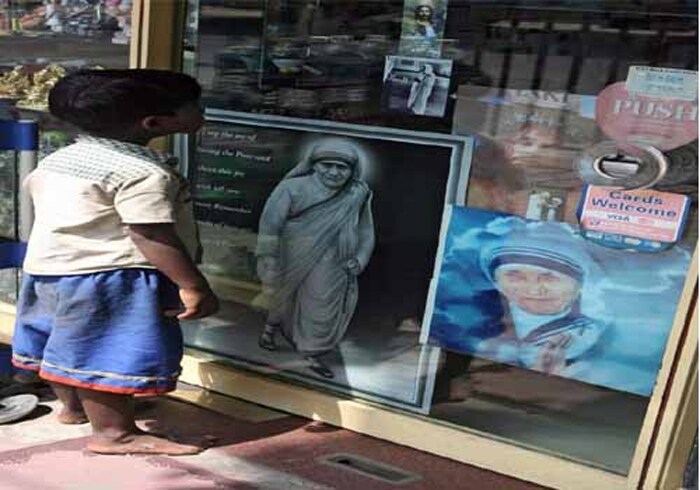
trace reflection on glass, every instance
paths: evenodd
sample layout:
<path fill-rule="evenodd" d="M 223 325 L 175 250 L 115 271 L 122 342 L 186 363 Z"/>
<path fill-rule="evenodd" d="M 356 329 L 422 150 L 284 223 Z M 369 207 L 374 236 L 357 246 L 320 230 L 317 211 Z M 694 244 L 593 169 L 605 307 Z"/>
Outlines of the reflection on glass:
<path fill-rule="evenodd" d="M 344 121 L 385 123 L 386 118 L 381 109 L 386 56 L 396 54 L 401 30 L 403 7 L 400 2 L 341 1 L 261 2 L 247 2 L 244 8 L 226 10 L 214 2 L 200 1 L 197 42 L 200 47 L 194 72 L 205 87 L 205 99 L 210 107 L 225 109 Z M 424 124 L 419 117 L 413 126 Z M 436 115 L 442 117 L 445 111 L 441 108 Z M 446 101 L 438 103 L 444 108 Z"/>
<path fill-rule="evenodd" d="M 211 108 L 474 136 L 476 140 L 464 205 L 540 221 L 578 226 L 577 207 L 586 181 L 579 164 L 580 153 L 611 138 L 597 121 L 598 95 L 608 86 L 626 81 L 632 65 L 697 70 L 697 5 L 692 2 L 616 2 L 614 8 L 603 2 L 569 2 L 564 6 L 542 1 L 503 5 L 497 2 L 441 1 L 390 1 L 350 0 L 246 1 L 228 9 L 218 1 L 199 0 L 196 35 L 190 44 L 193 73 L 205 84 L 205 101 Z M 470 429 L 476 429 L 521 444 L 623 473 L 628 471 L 663 346 L 661 340 L 645 350 L 618 343 L 618 360 L 628 374 L 643 360 L 640 351 L 655 359 L 643 369 L 644 389 L 627 389 L 608 383 L 605 387 L 524 368 L 537 362 L 514 362 L 510 365 L 450 347 L 440 353 L 430 416 Z M 670 254 L 694 248 L 697 240 L 697 140 L 663 149 L 670 166 L 654 189 L 689 196 L 691 203 L 688 224 Z M 632 336 L 640 329 L 652 326 L 665 337 L 671 325 L 667 315 L 676 299 L 669 299 L 667 308 L 655 304 L 654 285 L 641 282 L 637 294 L 626 290 L 615 304 L 611 332 Z M 222 275 L 255 277 L 256 261 L 250 237 L 207 226 L 208 253 L 224 259 L 214 261 Z M 367 272 L 359 277 L 360 283 L 371 276 L 375 260 L 408 264 L 411 258 L 394 250 L 381 257 L 382 231 L 377 231 L 378 244 Z M 425 296 L 414 291 L 410 296 L 388 298 L 421 312 Z M 372 209 L 378 223 L 390 207 L 373 183 L 376 200 Z M 634 301 L 645 301 L 654 312 L 653 322 L 634 315 Z M 421 322 L 413 315 L 399 317 L 401 329 L 419 331 Z M 378 312 L 367 310 L 353 320 L 360 329 L 376 320 Z M 650 271 L 664 268 L 666 255 L 646 255 Z M 500 289 L 511 292 L 512 304 L 520 301 L 502 276 Z M 416 191 L 404 180 L 393 184 L 408 194 Z M 204 167 L 209 156 L 197 154 L 193 167 Z M 697 114 L 690 111 L 689 128 L 697 128 Z M 595 335 L 579 345 L 597 346 Z M 614 134 L 634 132 L 628 127 L 617 127 Z M 471 277 L 476 282 L 483 279 L 476 270 Z M 632 270 L 625 279 L 642 277 Z M 381 347 L 381 338 L 373 338 L 375 348 Z M 384 294 L 383 288 L 371 290 L 373 294 Z M 684 271 L 675 276 L 675 289 Z M 396 217 L 409 211 L 398 209 Z M 217 211 L 206 212 L 209 220 Z M 615 280 L 609 269 L 607 280 Z"/>

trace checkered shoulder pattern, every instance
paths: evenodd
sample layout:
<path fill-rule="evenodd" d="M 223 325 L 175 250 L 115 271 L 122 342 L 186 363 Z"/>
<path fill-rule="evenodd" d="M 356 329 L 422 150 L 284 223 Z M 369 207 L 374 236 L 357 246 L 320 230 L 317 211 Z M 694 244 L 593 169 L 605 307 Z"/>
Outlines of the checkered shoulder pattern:
<path fill-rule="evenodd" d="M 54 172 L 96 182 L 107 187 L 116 188 L 125 182 L 139 179 L 155 173 L 162 173 L 173 176 L 174 172 L 171 168 L 178 160 L 166 153 L 162 153 L 139 145 L 103 138 L 80 137 L 77 142 L 61 149 L 43 159 L 39 165 L 39 169 L 50 172 Z"/>

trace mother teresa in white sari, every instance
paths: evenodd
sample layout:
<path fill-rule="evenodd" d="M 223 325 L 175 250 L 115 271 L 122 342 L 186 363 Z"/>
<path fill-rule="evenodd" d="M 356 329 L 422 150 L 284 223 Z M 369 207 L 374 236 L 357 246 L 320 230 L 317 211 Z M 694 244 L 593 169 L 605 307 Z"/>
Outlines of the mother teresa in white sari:
<path fill-rule="evenodd" d="M 280 331 L 309 362 L 309 368 L 323 377 L 331 378 L 335 375 L 318 357 L 335 348 L 342 339 L 353 316 L 358 300 L 357 277 L 368 264 L 375 244 L 374 228 L 371 207 L 372 192 L 362 178 L 360 157 L 352 142 L 337 138 L 328 138 L 314 147 L 307 158 L 286 175 L 269 196 L 261 216 L 256 254 L 258 261 L 258 275 L 270 294 L 270 306 L 265 328 L 258 344 L 268 350 L 276 350 L 275 334 Z"/>

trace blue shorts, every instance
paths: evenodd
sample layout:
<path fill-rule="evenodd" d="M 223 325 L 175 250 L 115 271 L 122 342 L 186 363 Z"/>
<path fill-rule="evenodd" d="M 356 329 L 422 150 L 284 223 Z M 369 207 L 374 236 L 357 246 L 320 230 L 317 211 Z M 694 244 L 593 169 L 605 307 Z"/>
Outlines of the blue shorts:
<path fill-rule="evenodd" d="M 24 274 L 17 311 L 17 318 L 13 341 L 13 364 L 18 368 L 36 371 L 44 379 L 76 387 L 122 394 L 154 394 L 173 390 L 179 373 L 183 350 L 182 333 L 177 319 L 164 316 L 163 310 L 180 307 L 177 287 L 155 269 L 120 269 L 105 272 L 67 276 L 39 276 Z"/>

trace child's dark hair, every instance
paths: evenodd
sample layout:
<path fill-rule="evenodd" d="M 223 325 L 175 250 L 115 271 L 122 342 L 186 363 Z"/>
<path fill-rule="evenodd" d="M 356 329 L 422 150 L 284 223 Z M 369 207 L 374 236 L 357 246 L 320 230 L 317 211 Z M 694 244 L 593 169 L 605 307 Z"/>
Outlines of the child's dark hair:
<path fill-rule="evenodd" d="M 129 128 L 147 116 L 162 115 L 172 115 L 180 108 L 199 99 L 201 92 L 201 87 L 195 79 L 185 74 L 165 70 L 145 69 L 119 69 L 117 70 L 81 70 L 68 75 L 57 82 L 49 94 L 49 109 L 52 115 L 95 135 L 115 133 Z"/>

